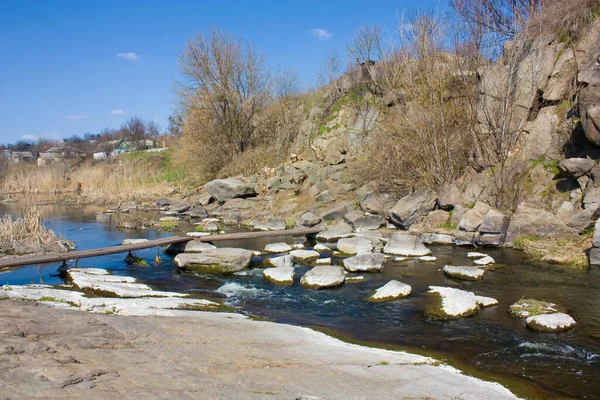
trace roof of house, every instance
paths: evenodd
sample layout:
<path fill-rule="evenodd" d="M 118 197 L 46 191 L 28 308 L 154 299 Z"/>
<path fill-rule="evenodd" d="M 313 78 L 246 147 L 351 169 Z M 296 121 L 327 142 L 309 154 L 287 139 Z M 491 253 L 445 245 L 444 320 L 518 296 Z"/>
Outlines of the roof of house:
<path fill-rule="evenodd" d="M 94 151 L 94 153 L 97 153 L 110 152 L 114 150 L 119 147 L 122 143 L 126 145 L 127 147 L 131 147 L 122 139 L 116 139 L 118 140 L 113 140 L 106 142 L 101 143 L 98 145 Z"/>

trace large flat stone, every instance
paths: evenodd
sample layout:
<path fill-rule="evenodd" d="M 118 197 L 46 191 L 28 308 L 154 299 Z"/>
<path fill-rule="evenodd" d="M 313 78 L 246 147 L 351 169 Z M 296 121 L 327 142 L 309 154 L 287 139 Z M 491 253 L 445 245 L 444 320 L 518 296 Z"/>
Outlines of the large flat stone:
<path fill-rule="evenodd" d="M 177 255 L 174 259 L 174 263 L 180 268 L 186 270 L 204 273 L 211 273 L 224 274 L 231 273 L 243 270 L 247 268 L 250 262 L 252 255 L 251 251 L 243 249 L 233 248 L 217 248 L 213 249 L 209 249 L 201 253 L 184 253 Z"/>
<path fill-rule="evenodd" d="M 431 254 L 431 251 L 420 241 L 419 237 L 407 234 L 394 233 L 386 245 L 383 250 L 384 253 L 393 255 L 412 256 L 423 256 Z"/>

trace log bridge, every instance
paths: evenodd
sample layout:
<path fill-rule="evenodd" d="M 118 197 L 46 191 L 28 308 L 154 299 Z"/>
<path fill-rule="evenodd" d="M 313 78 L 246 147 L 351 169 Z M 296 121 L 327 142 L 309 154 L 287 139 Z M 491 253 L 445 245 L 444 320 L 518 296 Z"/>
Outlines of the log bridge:
<path fill-rule="evenodd" d="M 63 253 L 20 257 L 12 259 L 6 259 L 0 260 L 0 269 L 4 268 L 47 263 L 80 259 L 107 255 L 161 246 L 165 246 L 176 243 L 182 243 L 194 240 L 199 240 L 203 242 L 211 242 L 227 241 L 271 237 L 294 236 L 310 236 L 318 233 L 323 230 L 320 228 L 303 228 L 299 229 L 268 231 L 241 232 L 226 234 L 218 234 L 203 236 L 198 238 L 178 236 L 152 240 L 145 242 L 94 249 L 74 251 Z"/>

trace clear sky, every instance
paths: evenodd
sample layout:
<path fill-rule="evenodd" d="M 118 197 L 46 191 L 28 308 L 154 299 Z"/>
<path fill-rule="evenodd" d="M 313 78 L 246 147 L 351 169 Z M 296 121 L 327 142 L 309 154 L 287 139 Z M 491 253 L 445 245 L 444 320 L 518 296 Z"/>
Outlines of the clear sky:
<path fill-rule="evenodd" d="M 105 127 L 115 128 L 132 115 L 154 120 L 164 129 L 174 104 L 173 83 L 178 79 L 177 56 L 187 40 L 214 25 L 253 44 L 267 55 L 269 66 L 273 68 L 288 66 L 297 70 L 304 85 L 310 85 L 321 60 L 329 50 L 338 50 L 343 53 L 345 45 L 362 24 L 379 24 L 392 35 L 402 14 L 433 7 L 444 9 L 446 0 L 307 1 L 265 0 L 192 1 L 126 0 L 0 0 L 0 143 L 10 143 L 22 139 L 48 138 L 57 139 L 88 132 L 96 133 Z"/>

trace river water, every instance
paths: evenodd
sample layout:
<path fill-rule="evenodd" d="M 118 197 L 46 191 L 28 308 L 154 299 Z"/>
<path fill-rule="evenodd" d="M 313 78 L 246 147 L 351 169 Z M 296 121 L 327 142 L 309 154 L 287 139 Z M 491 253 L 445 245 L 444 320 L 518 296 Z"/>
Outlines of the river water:
<path fill-rule="evenodd" d="M 503 267 L 486 273 L 484 280 L 477 282 L 461 282 L 446 277 L 441 270 L 445 264 L 471 265 L 465 254 L 471 249 L 448 246 L 430 246 L 438 261 L 429 263 L 412 260 L 397 263 L 387 260 L 382 273 L 363 274 L 364 282 L 348 284 L 336 289 L 316 291 L 304 289 L 297 284 L 290 287 L 275 287 L 264 280 L 260 269 L 250 269 L 246 275 L 216 276 L 198 275 L 179 272 L 172 262 L 172 258 L 164 254 L 162 264 L 148 267 L 130 267 L 124 261 L 124 253 L 81 260 L 78 266 L 105 268 L 118 275 L 130 275 L 158 290 L 172 290 L 221 299 L 245 313 L 279 322 L 312 327 L 352 342 L 393 349 L 401 349 L 437 357 L 471 374 L 486 379 L 499 381 L 521 396 L 529 398 L 600 398 L 600 270 L 583 271 L 524 260 L 522 253 L 505 249 L 484 249 Z M 136 232 L 118 230 L 114 225 L 116 215 L 101 214 L 99 208 L 74 209 L 54 204 L 38 207 L 48 228 L 75 242 L 79 250 L 116 245 L 126 238 L 158 238 L 172 235 L 152 230 Z M 481 310 L 475 317 L 451 321 L 430 321 L 423 316 L 428 285 L 440 285 L 469 290 L 481 295 L 495 298 L 500 302 L 499 306 Z M 508 307 L 522 297 L 554 302 L 567 308 L 578 323 L 575 329 L 562 333 L 539 333 L 526 328 L 524 320 L 512 318 L 507 311 Z M 44 283 L 52 285 L 65 283 L 55 275 L 57 264 L 25 267 L 0 273 L 0 284 Z M 388 303 L 371 304 L 365 300 L 373 291 L 393 278 L 413 286 L 413 294 L 408 298 Z M 232 243 L 218 242 L 220 247 L 240 247 L 261 250 L 265 244 L 284 240 L 293 244 L 293 238 L 285 237 Z M 17 215 L 29 204 L 40 200 L 22 200 L 13 204 L 0 204 L 0 214 L 7 213 Z M 157 249 L 147 249 L 135 253 L 152 263 Z M 298 266 L 295 276 L 301 276 L 308 268 Z"/>

